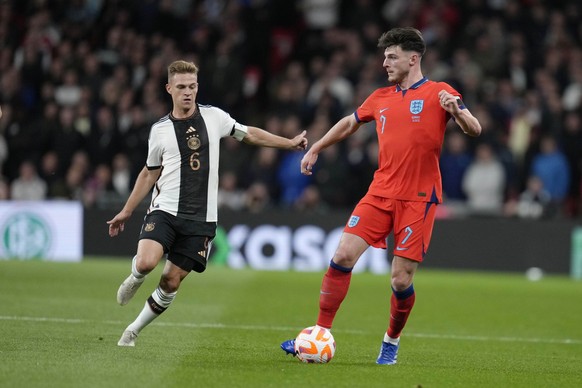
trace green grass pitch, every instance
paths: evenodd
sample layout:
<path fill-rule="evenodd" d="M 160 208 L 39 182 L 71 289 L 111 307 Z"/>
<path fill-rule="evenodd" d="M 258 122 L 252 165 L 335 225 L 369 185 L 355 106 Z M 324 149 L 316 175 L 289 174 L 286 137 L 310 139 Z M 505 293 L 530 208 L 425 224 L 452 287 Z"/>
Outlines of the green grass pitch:
<path fill-rule="evenodd" d="M 117 288 L 130 269 L 130 259 L 116 260 L 89 258 L 80 263 L 0 261 L 0 387 L 298 387 L 573 387 L 582 385 L 582 283 L 562 276 L 548 276 L 537 282 L 528 281 L 522 274 L 450 272 L 419 269 L 415 283 L 417 301 L 401 340 L 398 365 L 377 366 L 375 360 L 388 319 L 389 277 L 366 273 L 354 274 L 350 291 L 336 318 L 333 331 L 337 346 L 335 358 L 326 365 L 304 364 L 280 351 L 279 343 L 296 335 L 302 328 L 316 323 L 318 293 L 323 273 L 237 271 L 212 265 L 204 274 L 193 274 L 186 278 L 172 306 L 140 334 L 135 349 L 115 346 L 126 325 L 134 319 L 157 284 L 162 266 L 150 275 L 134 299 L 126 306 L 117 306 L 115 299 Z"/>

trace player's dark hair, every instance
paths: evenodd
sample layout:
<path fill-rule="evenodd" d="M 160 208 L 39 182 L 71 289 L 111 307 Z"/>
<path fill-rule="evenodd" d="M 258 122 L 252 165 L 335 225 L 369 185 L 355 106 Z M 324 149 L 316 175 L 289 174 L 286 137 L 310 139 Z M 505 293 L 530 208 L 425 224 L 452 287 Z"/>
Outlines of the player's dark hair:
<path fill-rule="evenodd" d="M 393 46 L 399 46 L 404 51 L 413 51 L 419 53 L 422 57 L 426 50 L 426 45 L 420 31 L 411 27 L 404 27 L 400 28 L 394 28 L 382 34 L 378 41 L 378 47 L 384 49 Z"/>

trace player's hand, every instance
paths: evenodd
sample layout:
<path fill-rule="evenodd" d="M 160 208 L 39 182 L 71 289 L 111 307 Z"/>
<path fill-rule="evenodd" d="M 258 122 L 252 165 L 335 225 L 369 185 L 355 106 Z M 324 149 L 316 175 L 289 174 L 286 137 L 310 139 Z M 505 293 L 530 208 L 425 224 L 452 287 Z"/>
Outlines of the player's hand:
<path fill-rule="evenodd" d="M 304 130 L 303 132 L 292 139 L 291 138 L 292 145 L 291 149 L 296 150 L 305 150 L 307 146 L 308 142 L 308 141 L 305 135 L 306 135 L 306 131 Z"/>
<path fill-rule="evenodd" d="M 439 100 L 442 108 L 448 112 L 454 115 L 460 111 L 458 104 L 458 98 L 445 90 L 441 90 L 438 94 Z"/>
<path fill-rule="evenodd" d="M 109 226 L 109 233 L 110 237 L 116 237 L 119 233 L 124 231 L 125 222 L 131 217 L 131 212 L 123 210 L 115 216 L 112 220 L 106 221 Z"/>
<path fill-rule="evenodd" d="M 302 159 L 301 164 L 301 173 L 305 175 L 312 175 L 312 169 L 316 162 L 318 158 L 318 154 L 310 151 L 308 151 L 304 156 Z"/>

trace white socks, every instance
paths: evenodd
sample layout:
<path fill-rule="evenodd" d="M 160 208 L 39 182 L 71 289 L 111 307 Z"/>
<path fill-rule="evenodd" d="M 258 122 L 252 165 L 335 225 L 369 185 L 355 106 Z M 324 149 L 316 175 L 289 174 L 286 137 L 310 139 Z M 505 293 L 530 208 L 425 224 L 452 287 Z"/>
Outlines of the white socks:
<path fill-rule="evenodd" d="M 145 277 L 146 275 L 139 272 L 138 271 L 136 265 L 136 257 L 138 256 L 134 256 L 132 262 L 132 266 L 131 270 L 134 277 L 138 279 L 141 279 Z"/>
<path fill-rule="evenodd" d="M 383 341 L 387 343 L 389 343 L 393 345 L 398 345 L 399 343 L 400 337 L 396 338 L 393 338 L 389 337 L 387 333 L 386 334 L 385 332 Z"/>
<path fill-rule="evenodd" d="M 166 293 L 158 286 L 146 302 L 142 310 L 136 319 L 125 330 L 130 330 L 137 334 L 145 327 L 158 317 L 161 313 L 167 309 L 174 299 L 177 293 L 178 292 L 170 293 Z M 154 312 L 154 308 L 161 308 L 161 311 Z M 155 302 L 156 306 L 150 306 L 151 302 Z"/>

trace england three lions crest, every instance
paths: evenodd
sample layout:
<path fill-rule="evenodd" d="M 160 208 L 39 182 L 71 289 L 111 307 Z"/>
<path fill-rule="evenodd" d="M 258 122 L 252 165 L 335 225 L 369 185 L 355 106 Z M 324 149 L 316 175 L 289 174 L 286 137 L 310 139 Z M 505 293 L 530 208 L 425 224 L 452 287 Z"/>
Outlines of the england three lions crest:
<path fill-rule="evenodd" d="M 412 100 L 410 104 L 410 112 L 415 115 L 421 113 L 423 109 L 424 101 L 425 100 Z"/>

